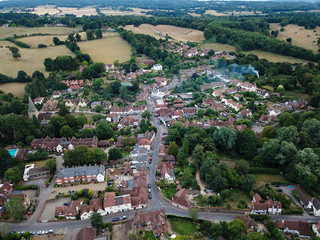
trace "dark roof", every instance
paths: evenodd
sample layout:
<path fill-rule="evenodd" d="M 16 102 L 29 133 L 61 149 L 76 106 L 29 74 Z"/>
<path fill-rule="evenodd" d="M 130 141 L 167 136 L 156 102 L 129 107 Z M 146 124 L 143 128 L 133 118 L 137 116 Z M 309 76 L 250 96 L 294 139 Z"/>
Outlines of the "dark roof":
<path fill-rule="evenodd" d="M 300 199 L 305 207 L 306 206 L 309 204 L 309 200 L 307 198 L 302 192 L 299 188 L 296 188 L 295 190 L 297 194 L 300 198 Z"/>
<path fill-rule="evenodd" d="M 43 166 L 42 167 L 38 167 L 32 168 L 29 170 L 29 176 L 31 176 L 35 174 L 43 173 L 44 172 L 48 172 L 49 170 Z"/>
<path fill-rule="evenodd" d="M 29 101 L 28 112 L 37 112 L 38 111 L 31 99 L 29 96 Z"/>
<path fill-rule="evenodd" d="M 93 240 L 94 238 L 94 230 L 91 228 L 84 227 L 78 232 L 77 237 L 76 239 L 79 240 Z"/>
<path fill-rule="evenodd" d="M 320 201 L 315 197 L 313 198 L 311 199 L 313 200 L 311 200 L 313 204 L 313 205 L 317 211 L 318 210 L 320 209 Z"/>

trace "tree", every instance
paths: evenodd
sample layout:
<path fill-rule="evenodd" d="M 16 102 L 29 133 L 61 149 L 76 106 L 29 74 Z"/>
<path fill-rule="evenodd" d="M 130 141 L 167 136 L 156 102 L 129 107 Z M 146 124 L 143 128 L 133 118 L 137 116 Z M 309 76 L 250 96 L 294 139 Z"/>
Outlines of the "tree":
<path fill-rule="evenodd" d="M 288 142 L 293 142 L 295 145 L 298 144 L 299 140 L 298 132 L 296 127 L 294 126 L 290 126 L 288 127 L 282 127 L 277 130 L 277 138 L 279 141 L 283 141 L 284 140 Z"/>
<path fill-rule="evenodd" d="M 119 90 L 119 97 L 124 100 L 126 100 L 128 92 L 128 90 L 126 86 L 121 86 Z"/>
<path fill-rule="evenodd" d="M 54 71 L 54 62 L 52 58 L 45 58 L 44 63 L 43 63 L 45 67 L 45 70 L 48 71 Z"/>
<path fill-rule="evenodd" d="M 314 118 L 309 120 L 304 121 L 303 125 L 301 129 L 303 131 L 307 132 L 310 136 L 313 141 L 317 144 L 320 144 L 320 121 Z"/>
<path fill-rule="evenodd" d="M 230 240 L 231 239 L 237 239 L 241 234 L 243 232 L 246 230 L 246 227 L 244 222 L 238 219 L 236 219 L 227 224 L 227 232 Z"/>
<path fill-rule="evenodd" d="M 174 142 L 172 142 L 169 147 L 168 151 L 169 155 L 173 155 L 176 159 L 179 149 L 178 145 Z"/>
<path fill-rule="evenodd" d="M 58 37 L 53 37 L 53 41 L 54 45 L 59 45 L 63 44 Z"/>
<path fill-rule="evenodd" d="M 188 156 L 189 154 L 189 142 L 186 138 L 183 142 L 182 149 L 184 153 Z"/>
<path fill-rule="evenodd" d="M 0 148 L 0 173 L 1 175 L 9 168 L 12 163 L 12 158 L 8 151 L 5 149 L 1 147 Z"/>
<path fill-rule="evenodd" d="M 242 181 L 241 186 L 244 191 L 249 192 L 253 190 L 254 185 L 256 182 L 255 176 L 252 174 L 248 174 L 244 177 L 246 178 Z"/>
<path fill-rule="evenodd" d="M 96 37 L 97 39 L 101 39 L 103 37 L 101 29 L 97 29 L 95 32 Z"/>
<path fill-rule="evenodd" d="M 84 129 L 83 129 L 81 133 L 81 136 L 84 138 L 92 138 L 93 136 L 94 135 L 92 130 L 90 129 L 86 129 L 88 128 Z"/>
<path fill-rule="evenodd" d="M 247 128 L 243 131 L 239 131 L 238 134 L 236 142 L 236 146 L 237 150 L 239 153 L 240 154 L 247 159 L 252 159 L 257 153 L 257 141 L 255 133 L 251 130 Z"/>
<path fill-rule="evenodd" d="M 198 220 L 199 214 L 199 209 L 197 208 L 193 208 L 189 209 L 189 216 L 194 220 Z"/>
<path fill-rule="evenodd" d="M 237 137 L 237 130 L 233 128 L 225 127 L 223 127 L 218 130 L 214 132 L 213 136 L 215 141 L 215 144 L 219 147 L 224 151 L 226 152 L 234 150 L 235 144 Z"/>
<path fill-rule="evenodd" d="M 105 122 L 100 122 L 97 126 L 95 130 L 96 134 L 98 138 L 98 139 L 102 140 L 103 139 L 109 139 L 114 137 L 114 132 L 112 128 Z"/>
<path fill-rule="evenodd" d="M 15 183 L 19 182 L 21 178 L 22 174 L 21 170 L 17 167 L 11 167 L 13 168 L 9 168 L 4 174 L 5 178 L 9 181 L 13 181 Z"/>
<path fill-rule="evenodd" d="M 55 171 L 56 167 L 56 160 L 54 159 L 50 159 L 45 163 L 45 167 L 49 170 L 50 170 L 50 173 L 53 173 Z"/>
<path fill-rule="evenodd" d="M 236 171 L 241 175 L 246 175 L 248 173 L 249 169 L 250 166 L 248 162 L 244 160 L 238 160 L 240 161 L 236 161 L 235 166 Z"/>
<path fill-rule="evenodd" d="M 149 110 L 145 110 L 141 115 L 142 118 L 146 118 L 150 119 L 151 115 L 152 116 Z"/>
<path fill-rule="evenodd" d="M 64 116 L 71 113 L 69 111 L 68 108 L 64 105 L 66 104 L 61 104 L 60 108 L 58 112 L 59 116 L 65 117 Z"/>
<path fill-rule="evenodd" d="M 77 42 L 82 41 L 81 37 L 82 36 L 77 33 L 75 37 Z"/>
<path fill-rule="evenodd" d="M 117 160 L 122 158 L 122 156 L 121 151 L 117 148 L 113 147 L 115 148 L 111 148 L 108 153 L 109 155 L 109 160 Z"/>
<path fill-rule="evenodd" d="M 73 135 L 73 130 L 67 125 L 63 126 L 60 130 L 60 136 L 63 137 L 71 138 Z"/>
<path fill-rule="evenodd" d="M 26 212 L 26 209 L 23 203 L 23 198 L 20 196 L 13 196 L 5 203 L 5 207 L 6 211 L 11 215 L 9 216 L 13 216 L 16 221 L 20 221 L 23 217 Z"/>
<path fill-rule="evenodd" d="M 192 153 L 192 157 L 193 161 L 195 161 L 198 165 L 202 166 L 201 165 L 204 159 L 205 155 L 204 151 L 204 147 L 199 144 L 197 144 Z"/>
<path fill-rule="evenodd" d="M 94 38 L 93 32 L 89 29 L 87 29 L 86 32 L 87 40 L 93 40 Z"/>
<path fill-rule="evenodd" d="M 64 152 L 63 159 L 64 160 L 63 165 L 67 167 L 75 166 L 101 164 L 101 162 L 107 159 L 107 155 L 102 149 L 96 148 L 89 148 L 83 145 L 79 145 L 75 147 L 73 151 L 69 149 Z"/>
<path fill-rule="evenodd" d="M 91 225 L 92 227 L 97 229 L 97 233 L 99 233 L 96 235 L 99 235 L 100 230 L 103 229 L 104 225 L 102 216 L 99 213 L 93 212 L 90 219 L 91 219 Z"/>
<path fill-rule="evenodd" d="M 199 118 L 203 118 L 205 111 L 203 109 L 199 109 L 197 113 L 197 115 Z"/>
<path fill-rule="evenodd" d="M 8 46 L 10 47 L 8 47 L 11 52 L 14 59 L 17 59 L 21 57 L 20 53 L 18 48 L 16 47 Z"/>

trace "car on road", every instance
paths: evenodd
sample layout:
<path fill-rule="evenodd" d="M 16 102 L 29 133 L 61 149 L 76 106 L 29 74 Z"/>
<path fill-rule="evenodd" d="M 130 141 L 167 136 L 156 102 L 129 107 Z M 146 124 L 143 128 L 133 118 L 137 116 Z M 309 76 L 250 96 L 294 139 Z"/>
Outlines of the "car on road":
<path fill-rule="evenodd" d="M 152 162 L 152 160 L 149 160 L 149 164 L 153 163 Z"/>
<path fill-rule="evenodd" d="M 120 220 L 120 218 L 114 218 L 113 217 L 112 222 L 116 222 Z"/>
<path fill-rule="evenodd" d="M 151 151 L 150 156 L 153 156 L 153 153 Z"/>
<path fill-rule="evenodd" d="M 158 124 L 161 125 L 161 122 L 159 120 Z"/>
<path fill-rule="evenodd" d="M 62 205 L 67 206 L 69 205 L 69 202 L 66 202 Z"/>
<path fill-rule="evenodd" d="M 148 187 L 149 188 L 151 188 L 151 184 L 149 182 Z"/>
<path fill-rule="evenodd" d="M 154 150 L 154 146 L 152 146 L 151 149 Z"/>
<path fill-rule="evenodd" d="M 152 194 L 149 194 L 148 197 L 150 199 L 152 199 Z"/>
<path fill-rule="evenodd" d="M 124 220 L 128 218 L 126 216 L 122 216 L 121 218 L 120 216 L 120 220 Z"/>

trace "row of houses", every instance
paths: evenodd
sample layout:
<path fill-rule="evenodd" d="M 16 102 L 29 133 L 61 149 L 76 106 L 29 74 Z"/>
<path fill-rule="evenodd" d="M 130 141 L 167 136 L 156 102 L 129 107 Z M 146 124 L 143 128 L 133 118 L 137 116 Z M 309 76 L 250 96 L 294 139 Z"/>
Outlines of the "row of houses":
<path fill-rule="evenodd" d="M 282 205 L 281 202 L 269 200 L 268 198 L 264 203 L 261 197 L 258 193 L 255 193 L 252 200 L 250 208 L 250 213 L 253 214 L 281 214 L 282 209 Z"/>

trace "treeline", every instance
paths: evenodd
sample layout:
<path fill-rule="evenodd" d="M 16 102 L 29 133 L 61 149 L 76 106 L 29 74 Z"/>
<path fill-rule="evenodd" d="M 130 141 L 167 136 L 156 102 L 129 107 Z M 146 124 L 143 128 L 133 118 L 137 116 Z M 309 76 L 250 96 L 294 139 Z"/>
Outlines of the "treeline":
<path fill-rule="evenodd" d="M 6 40 L 11 42 L 23 48 L 30 48 L 30 45 L 26 43 L 19 41 L 14 38 L 10 37 L 9 37 L 7 38 L 6 39 Z"/>

